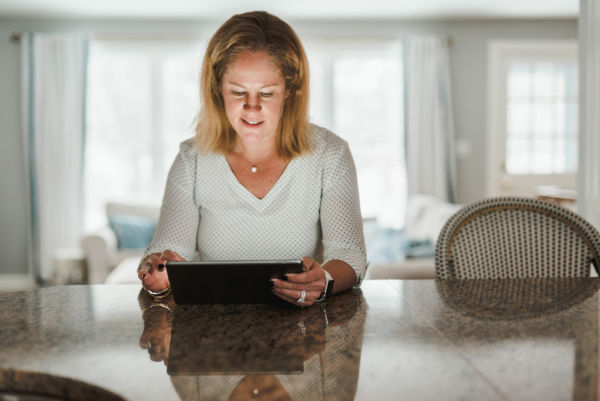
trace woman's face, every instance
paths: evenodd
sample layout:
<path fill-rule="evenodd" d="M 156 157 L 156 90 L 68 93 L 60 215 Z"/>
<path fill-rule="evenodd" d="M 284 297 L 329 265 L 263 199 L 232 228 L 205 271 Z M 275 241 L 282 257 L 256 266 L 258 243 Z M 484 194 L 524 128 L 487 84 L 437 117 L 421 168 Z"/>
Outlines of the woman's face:
<path fill-rule="evenodd" d="M 284 78 L 279 68 L 275 66 L 266 52 L 262 51 L 242 53 L 227 69 L 223 77 L 221 89 L 224 101 L 226 114 L 231 125 L 244 145 L 258 144 L 263 145 L 274 145 L 286 95 Z"/>

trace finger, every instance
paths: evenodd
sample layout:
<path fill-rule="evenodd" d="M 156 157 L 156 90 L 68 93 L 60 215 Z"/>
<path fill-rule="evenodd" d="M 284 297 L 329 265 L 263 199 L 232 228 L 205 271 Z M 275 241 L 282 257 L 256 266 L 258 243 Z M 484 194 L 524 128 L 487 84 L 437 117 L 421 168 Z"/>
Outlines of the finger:
<path fill-rule="evenodd" d="M 301 260 L 303 264 L 304 271 L 308 271 L 314 268 L 316 266 L 314 265 L 319 265 L 315 260 L 309 257 L 303 257 Z"/>
<path fill-rule="evenodd" d="M 325 274 L 322 268 L 317 268 L 319 269 L 314 268 L 314 269 L 307 271 L 303 273 L 291 273 L 286 275 L 287 281 L 295 283 L 314 282 L 320 281 L 325 279 Z"/>
<path fill-rule="evenodd" d="M 310 282 L 292 282 L 284 280 L 272 279 L 273 285 L 274 283 L 274 288 L 279 288 L 283 289 L 299 291 L 303 290 L 312 291 L 318 291 L 323 288 L 324 283 L 318 281 Z"/>
<path fill-rule="evenodd" d="M 185 259 L 183 258 L 177 253 L 171 250 L 166 250 L 161 253 L 159 258 L 158 267 L 161 271 L 165 266 L 168 261 L 185 261 Z"/>
<path fill-rule="evenodd" d="M 295 290 L 279 288 L 275 288 L 273 291 L 274 294 L 283 296 L 287 297 L 295 302 L 300 298 L 302 294 L 302 290 Z M 305 301 L 314 301 L 320 296 L 320 292 L 316 291 L 309 290 L 305 290 Z"/>
<path fill-rule="evenodd" d="M 152 262 L 153 260 L 152 258 L 157 256 L 159 254 L 157 253 L 153 254 L 150 254 L 140 261 L 140 263 L 138 267 L 138 272 L 143 270 L 147 271 L 151 271 L 154 267 Z"/>
<path fill-rule="evenodd" d="M 168 260 L 180 261 L 184 261 L 186 260 L 177 253 L 171 250 L 164 250 L 161 255 L 161 259 Z"/>
<path fill-rule="evenodd" d="M 143 270 L 139 272 L 138 273 L 138 278 L 143 282 L 141 283 L 145 283 L 152 279 L 152 277 L 154 273 L 156 270 L 149 271 L 147 270 Z"/>
<path fill-rule="evenodd" d="M 298 302 L 298 298 L 292 297 L 282 294 L 273 294 L 279 298 L 284 300 L 294 305 L 301 306 L 308 306 L 312 305 L 315 301 L 316 300 L 309 298 L 304 298 L 306 299 L 302 302 Z"/>
<path fill-rule="evenodd" d="M 149 268 L 149 272 L 151 273 L 156 269 L 157 269 L 160 262 L 160 258 L 161 254 L 159 253 L 153 253 L 148 256 L 147 267 Z"/>
<path fill-rule="evenodd" d="M 292 304 L 298 305 L 302 305 L 298 303 L 293 299 L 285 295 L 274 292 L 273 293 L 274 295 L 283 300 Z"/>
<path fill-rule="evenodd" d="M 314 295 L 314 293 L 306 292 L 305 299 L 303 302 L 300 303 L 296 301 L 300 298 L 300 291 L 296 291 L 297 296 L 290 296 L 289 293 L 284 293 L 275 289 L 272 293 L 276 296 L 292 304 L 300 306 L 308 306 L 312 305 L 317 298 Z"/>

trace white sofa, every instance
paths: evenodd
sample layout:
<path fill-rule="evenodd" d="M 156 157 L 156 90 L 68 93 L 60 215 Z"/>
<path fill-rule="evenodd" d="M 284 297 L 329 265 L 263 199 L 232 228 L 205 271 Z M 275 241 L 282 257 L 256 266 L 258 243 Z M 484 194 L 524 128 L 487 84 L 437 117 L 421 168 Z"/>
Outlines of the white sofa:
<path fill-rule="evenodd" d="M 83 237 L 82 245 L 87 258 L 89 283 L 138 283 L 136 272 L 143 249 L 133 250 L 118 250 L 116 235 L 110 227 L 107 225 Z M 453 205 L 424 196 L 414 196 L 409 199 L 407 207 L 406 232 L 410 239 L 419 241 L 428 240 L 434 243 L 441 228 L 447 219 L 460 208 L 460 205 Z M 369 243 L 367 243 L 368 249 L 369 266 L 365 279 L 427 279 L 435 277 L 435 262 L 432 255 L 421 257 L 406 257 L 402 256 L 397 258 L 379 259 L 369 251 Z M 136 215 L 146 217 L 156 222 L 159 214 L 159 206 L 144 206 L 109 203 L 106 208 L 107 216 L 122 214 Z M 399 244 L 390 241 L 383 246 L 399 247 Z"/>
<path fill-rule="evenodd" d="M 367 236 L 367 250 L 368 256 L 371 260 L 365 279 L 428 279 L 435 278 L 435 260 L 432 253 L 439 234 L 446 221 L 463 206 L 461 205 L 448 203 L 428 195 L 415 194 L 409 197 L 407 202 L 405 223 L 401 238 L 397 235 L 391 238 L 398 242 L 402 242 L 405 246 L 409 244 L 416 244 L 417 248 L 406 247 L 393 258 L 388 256 L 381 261 L 375 249 L 369 249 L 373 244 Z M 426 252 L 420 252 L 423 248 L 421 244 L 428 244 Z M 399 246 L 388 242 L 384 247 Z"/>
<path fill-rule="evenodd" d="M 89 283 L 104 283 L 110 275 L 109 282 L 115 282 L 115 279 L 119 278 L 118 282 L 138 282 L 135 274 L 143 249 L 125 249 L 119 250 L 117 246 L 117 237 L 115 233 L 108 224 L 84 236 L 82 240 L 82 248 L 86 255 L 88 270 L 88 277 Z M 158 220 L 159 212 L 159 206 L 135 205 L 116 203 L 108 203 L 106 207 L 106 212 L 107 218 L 116 215 L 129 215 L 145 217 L 155 222 Z M 130 275 L 133 276 L 128 280 Z"/>

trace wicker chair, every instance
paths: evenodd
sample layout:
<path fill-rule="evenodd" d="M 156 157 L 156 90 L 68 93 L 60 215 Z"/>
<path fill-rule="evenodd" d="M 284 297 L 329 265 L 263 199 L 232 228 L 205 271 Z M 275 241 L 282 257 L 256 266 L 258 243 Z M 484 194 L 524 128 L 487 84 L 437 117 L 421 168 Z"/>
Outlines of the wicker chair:
<path fill-rule="evenodd" d="M 438 279 L 491 279 L 565 277 L 590 277 L 593 265 L 597 274 L 600 263 L 600 233 L 580 216 L 569 210 L 555 204 L 531 198 L 501 197 L 482 200 L 464 207 L 449 219 L 441 230 L 436 247 L 436 275 Z"/>

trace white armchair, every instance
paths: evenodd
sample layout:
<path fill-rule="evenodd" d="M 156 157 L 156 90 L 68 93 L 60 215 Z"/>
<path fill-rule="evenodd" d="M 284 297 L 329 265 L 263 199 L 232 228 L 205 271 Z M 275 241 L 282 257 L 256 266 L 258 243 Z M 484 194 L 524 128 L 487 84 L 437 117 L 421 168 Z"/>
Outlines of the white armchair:
<path fill-rule="evenodd" d="M 118 249 L 118 243 L 117 236 L 114 230 L 107 224 L 84 236 L 82 240 L 82 247 L 86 255 L 88 270 L 88 277 L 89 283 L 103 283 L 112 271 L 116 269 L 119 265 L 126 263 L 130 265 L 137 262 L 145 249 Z M 111 216 L 123 215 L 144 217 L 155 223 L 157 222 L 159 214 L 159 207 L 155 206 L 144 206 L 115 203 L 108 203 L 106 207 L 107 221 Z"/>

